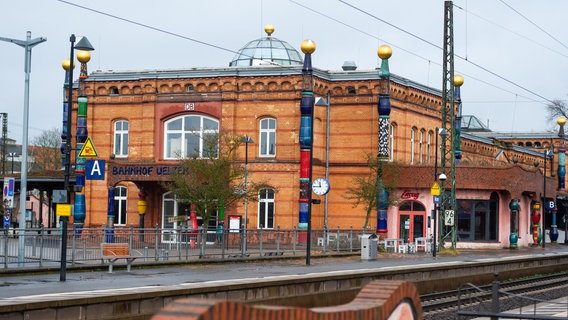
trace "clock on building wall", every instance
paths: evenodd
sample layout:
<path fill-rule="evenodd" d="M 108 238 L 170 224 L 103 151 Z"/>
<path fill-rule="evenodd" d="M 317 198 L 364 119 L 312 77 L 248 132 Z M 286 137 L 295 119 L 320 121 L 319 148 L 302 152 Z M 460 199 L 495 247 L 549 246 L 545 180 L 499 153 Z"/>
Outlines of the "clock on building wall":
<path fill-rule="evenodd" d="M 328 193 L 330 188 L 330 185 L 327 179 L 323 178 L 318 178 L 314 180 L 312 184 L 312 188 L 313 192 L 317 195 L 324 195 Z"/>

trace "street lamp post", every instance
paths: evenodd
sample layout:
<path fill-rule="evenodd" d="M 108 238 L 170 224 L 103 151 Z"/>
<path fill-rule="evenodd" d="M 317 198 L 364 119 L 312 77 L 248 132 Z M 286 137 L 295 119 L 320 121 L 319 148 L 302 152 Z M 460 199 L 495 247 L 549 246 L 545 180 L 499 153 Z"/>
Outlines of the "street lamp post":
<path fill-rule="evenodd" d="M 7 155 L 10 157 L 11 157 L 11 172 L 13 175 L 14 171 L 14 157 L 18 156 L 17 153 L 13 152 L 11 152 Z"/>
<path fill-rule="evenodd" d="M 565 187 L 566 165 L 566 144 L 564 126 L 567 121 L 566 117 L 562 116 L 557 119 L 557 123 L 559 126 L 559 130 L 558 135 L 560 139 L 560 144 L 558 150 L 558 191 L 562 192 L 566 191 Z M 557 214 L 557 210 L 554 210 L 552 215 L 551 236 L 551 242 L 554 236 L 554 242 L 556 242 L 558 238 L 558 231 L 556 223 Z M 567 214 L 566 209 L 563 205 L 563 213 L 565 233 L 565 238 L 564 243 L 568 245 L 568 229 L 566 215 Z M 556 209 L 559 208 L 557 204 Z"/>
<path fill-rule="evenodd" d="M 432 247 L 433 258 L 436 258 L 437 250 L 437 217 L 439 213 L 440 196 L 439 191 L 440 191 L 439 187 L 436 182 L 439 177 L 437 172 L 438 168 L 438 149 L 440 148 L 438 140 L 439 135 L 443 136 L 447 136 L 447 131 L 443 128 L 435 128 L 435 154 L 434 179 L 434 183 L 437 187 L 438 199 L 435 198 L 436 195 L 433 194 L 434 198 L 434 211 L 432 216 L 433 224 L 433 249 Z M 436 190 L 432 190 L 433 192 Z"/>
<path fill-rule="evenodd" d="M 27 158 L 28 136 L 29 103 L 29 87 L 31 68 L 31 53 L 33 47 L 43 42 L 47 41 L 47 39 L 42 37 L 33 39 L 31 39 L 31 33 L 29 30 L 26 35 L 26 41 L 0 37 L 0 41 L 11 42 L 25 49 L 25 80 L 24 97 L 23 120 L 22 149 L 22 157 L 20 173 L 21 173 L 20 183 L 19 230 L 20 236 L 18 239 L 18 265 L 23 267 L 25 252 L 25 245 L 23 233 L 25 232 L 25 223 L 26 201 L 21 201 L 26 198 L 27 188 Z"/>
<path fill-rule="evenodd" d="M 548 201 L 546 199 L 546 173 L 547 161 L 549 158 L 549 149 L 545 149 L 543 153 L 544 159 L 543 158 L 544 163 L 543 172 L 543 196 L 542 217 L 541 235 L 542 246 L 543 250 L 545 248 L 546 236 L 545 230 L 546 232 L 545 225 L 546 213 L 548 205 Z"/>
<path fill-rule="evenodd" d="M 67 194 L 67 203 L 71 204 L 70 178 L 71 168 L 71 152 L 72 148 L 71 143 L 72 133 L 71 135 L 72 125 L 72 106 L 73 102 L 72 98 L 73 88 L 74 49 L 80 50 L 91 51 L 94 49 L 86 37 L 84 37 L 75 45 L 76 36 L 73 33 L 70 37 L 70 53 L 67 83 L 67 99 L 66 122 L 64 126 L 64 131 L 62 138 L 64 137 L 65 141 L 63 148 L 63 153 L 65 157 L 65 161 L 64 165 L 65 169 L 64 182 L 64 188 Z M 61 256 L 60 277 L 60 281 L 66 281 L 66 266 L 67 232 L 67 226 L 68 220 L 67 216 L 61 216 L 62 229 Z"/>
<path fill-rule="evenodd" d="M 244 187 L 245 191 L 244 206 L 244 214 L 243 233 L 242 256 L 246 256 L 247 246 L 247 236 L 248 214 L 248 157 L 248 143 L 255 143 L 250 136 L 244 136 L 241 141 L 245 143 L 245 174 L 244 181 L 245 185 Z"/>
<path fill-rule="evenodd" d="M 326 106 L 326 142 L 325 165 L 325 179 L 329 181 L 329 159 L 330 147 L 329 143 L 330 137 L 330 118 L 331 114 L 330 105 L 331 94 L 329 91 L 327 94 L 327 99 L 320 97 L 316 98 L 315 103 L 316 106 Z M 327 232 L 329 228 L 328 217 L 328 195 L 326 192 L 324 200 L 324 232 L 326 233 L 324 238 L 327 238 Z"/>

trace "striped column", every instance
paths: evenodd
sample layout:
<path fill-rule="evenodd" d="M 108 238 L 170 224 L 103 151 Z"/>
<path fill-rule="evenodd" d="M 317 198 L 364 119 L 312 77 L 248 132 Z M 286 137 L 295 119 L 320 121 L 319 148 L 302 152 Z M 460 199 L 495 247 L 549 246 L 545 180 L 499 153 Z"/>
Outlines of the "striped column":
<path fill-rule="evenodd" d="M 300 110 L 301 116 L 299 137 L 300 151 L 300 182 L 299 205 L 299 220 L 298 229 L 301 231 L 307 231 L 309 224 L 311 212 L 311 169 L 312 164 L 313 112 L 314 105 L 313 84 L 313 72 L 311 60 L 311 55 L 315 50 L 315 43 L 310 40 L 304 40 L 301 45 L 301 50 L 305 55 L 302 73 L 302 95 L 300 103 Z M 300 243 L 307 243 L 307 234 L 304 232 L 300 232 Z"/>
<path fill-rule="evenodd" d="M 378 55 L 382 60 L 379 72 L 379 86 L 380 88 L 378 104 L 379 123 L 378 134 L 378 158 L 383 164 L 389 161 L 389 125 L 391 108 L 390 97 L 390 73 L 388 60 L 392 55 L 392 49 L 388 46 L 384 45 L 379 47 L 378 51 Z M 389 194 L 383 183 L 382 174 L 384 167 L 382 164 L 378 171 L 377 188 L 378 191 L 376 196 L 377 208 L 377 228 L 376 232 L 381 233 L 388 233 L 387 220 L 387 216 L 389 204 Z"/>
<path fill-rule="evenodd" d="M 81 64 L 79 83 L 78 110 L 77 110 L 76 141 L 76 165 L 75 169 L 76 181 L 75 185 L 76 185 L 74 202 L 73 221 L 76 233 L 76 235 L 80 235 L 83 227 L 86 216 L 85 180 L 85 169 L 86 159 L 79 156 L 79 150 L 81 150 L 88 136 L 87 125 L 87 108 L 88 100 L 84 92 L 85 87 L 84 82 L 88 76 L 87 71 L 87 63 L 90 59 L 91 55 L 89 51 L 80 50 L 77 54 L 77 58 Z"/>

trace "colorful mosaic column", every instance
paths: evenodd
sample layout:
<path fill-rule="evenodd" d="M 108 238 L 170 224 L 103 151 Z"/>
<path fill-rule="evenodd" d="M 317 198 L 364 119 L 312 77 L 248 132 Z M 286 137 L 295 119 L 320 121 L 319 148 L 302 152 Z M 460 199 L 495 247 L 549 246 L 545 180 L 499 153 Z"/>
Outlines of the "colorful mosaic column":
<path fill-rule="evenodd" d="M 113 243 L 114 241 L 114 219 L 115 215 L 114 206 L 114 201 L 115 189 L 112 185 L 108 187 L 108 191 L 107 200 L 108 198 L 107 207 L 107 220 L 108 218 L 107 225 L 108 223 L 107 228 L 105 233 L 106 237 L 106 242 L 109 243 Z"/>
<path fill-rule="evenodd" d="M 392 48 L 383 44 L 378 50 L 378 56 L 382 59 L 381 66 L 379 73 L 379 84 L 380 88 L 378 106 L 379 121 L 378 136 L 378 157 L 381 162 L 386 163 L 389 159 L 389 126 L 391 106 L 390 99 L 390 73 L 388 60 L 392 55 Z M 382 177 L 383 167 L 381 166 L 378 173 L 377 189 L 378 191 L 376 198 L 377 204 L 377 227 L 376 232 L 381 233 L 387 233 L 387 216 L 389 204 L 389 195 L 384 185 Z"/>
<path fill-rule="evenodd" d="M 139 198 L 137 202 L 137 207 L 139 215 L 139 231 L 140 233 L 139 238 L 142 243 L 144 240 L 144 219 L 148 205 L 146 198 L 147 194 L 143 188 L 141 188 L 138 194 Z"/>
<path fill-rule="evenodd" d="M 532 224 L 533 240 L 533 246 L 535 246 L 539 244 L 539 224 L 541 216 L 540 212 L 541 206 L 540 202 L 535 201 L 532 204 L 531 220 Z"/>
<path fill-rule="evenodd" d="M 464 82 L 464 78 L 460 75 L 454 75 L 454 95 L 455 101 L 458 105 L 458 111 L 455 120 L 454 152 L 455 164 L 459 164 L 462 157 L 461 150 L 461 143 L 460 139 L 461 133 L 462 106 L 460 91 L 461 84 L 462 86 Z"/>
<path fill-rule="evenodd" d="M 85 88 L 84 81 L 88 77 L 87 70 L 87 63 L 90 59 L 91 55 L 89 51 L 81 50 L 77 52 L 77 58 L 81 64 L 79 83 L 78 108 L 77 115 L 76 138 L 76 149 L 81 150 L 88 136 L 87 125 L 87 106 L 88 100 L 84 92 Z M 85 180 L 85 171 L 86 159 L 79 156 L 79 152 L 76 152 L 76 165 L 75 169 L 76 179 L 76 184 L 74 203 L 74 210 L 73 214 L 74 220 L 74 224 L 76 235 L 80 235 L 83 227 L 86 216 Z"/>
<path fill-rule="evenodd" d="M 71 63 L 69 59 L 66 59 L 62 62 L 62 66 L 65 71 L 64 89 L 63 96 L 63 119 L 62 123 L 61 144 L 60 150 L 61 152 L 61 161 L 62 159 L 61 166 L 63 170 L 65 168 L 66 160 L 67 155 L 66 148 L 68 136 L 67 131 L 67 118 L 68 118 L 67 114 L 69 109 L 68 106 L 69 105 L 67 95 L 65 91 L 69 89 L 69 70 L 71 66 Z"/>
<path fill-rule="evenodd" d="M 558 148 L 558 168 L 557 172 L 558 178 L 558 191 L 562 192 L 566 191 L 565 187 L 566 165 L 566 144 L 565 139 L 564 126 L 567 120 L 565 117 L 562 116 L 557 119 L 557 123 L 559 126 L 559 131 L 558 135 L 560 139 L 560 144 Z M 557 243 L 558 238 L 559 234 L 557 226 L 557 213 L 558 211 L 557 206 L 552 211 L 552 220 L 550 232 L 550 238 L 552 243 Z"/>
<path fill-rule="evenodd" d="M 515 249 L 517 248 L 518 240 L 518 223 L 519 201 L 516 199 L 512 199 L 509 204 L 509 208 L 511 212 L 510 221 L 510 249 Z"/>
<path fill-rule="evenodd" d="M 311 54 L 314 52 L 316 47 L 314 42 L 310 40 L 304 40 L 301 45 L 301 49 L 305 56 L 302 71 L 302 95 L 300 103 L 300 109 L 301 117 L 299 138 L 300 150 L 300 183 L 299 206 L 299 221 L 298 228 L 301 232 L 299 238 L 299 243 L 307 243 L 307 233 L 301 231 L 308 231 L 311 209 L 311 167 L 312 163 L 313 113 L 314 104 L 313 87 L 313 72 L 311 58 Z"/>

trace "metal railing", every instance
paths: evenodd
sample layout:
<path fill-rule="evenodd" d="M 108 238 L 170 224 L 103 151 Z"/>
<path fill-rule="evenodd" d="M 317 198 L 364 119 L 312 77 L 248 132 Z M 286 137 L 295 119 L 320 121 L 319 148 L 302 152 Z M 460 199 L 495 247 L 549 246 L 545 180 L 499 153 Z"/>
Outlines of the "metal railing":
<path fill-rule="evenodd" d="M 243 237 L 243 230 L 210 230 L 205 233 L 201 230 L 183 228 L 169 229 L 157 227 L 151 228 L 117 227 L 113 229 L 101 228 L 86 228 L 76 229 L 70 225 L 68 230 L 67 243 L 67 265 L 101 264 L 102 260 L 101 243 L 109 242 L 120 243 L 128 243 L 131 255 L 138 257 L 137 261 L 152 261 L 205 259 L 229 259 L 233 258 L 293 255 L 306 255 L 306 246 L 307 232 L 302 230 L 277 228 L 271 229 L 246 229 L 246 237 Z M 0 263 L 4 268 L 41 267 L 58 266 L 61 262 L 62 231 L 58 228 L 30 228 L 23 231 L 19 229 L 4 229 L 0 234 Z M 312 229 L 310 255 L 319 255 L 337 252 L 347 253 L 361 250 L 361 234 L 370 234 L 369 230 L 348 228 L 343 229 L 339 228 L 333 229 Z M 19 251 L 20 237 L 24 237 L 24 251 Z M 243 246 L 245 238 L 247 242 L 244 253 Z M 20 252 L 24 252 L 24 257 L 19 256 Z"/>

